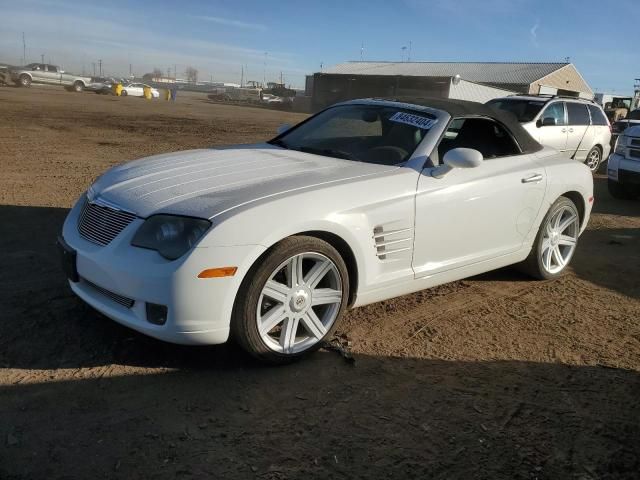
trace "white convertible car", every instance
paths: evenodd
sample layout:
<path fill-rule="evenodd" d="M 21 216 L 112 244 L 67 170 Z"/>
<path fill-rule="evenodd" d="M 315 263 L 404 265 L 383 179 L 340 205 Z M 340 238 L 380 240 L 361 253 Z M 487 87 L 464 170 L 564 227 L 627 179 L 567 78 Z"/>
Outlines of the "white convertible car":
<path fill-rule="evenodd" d="M 419 101 L 356 100 L 332 106 L 265 143 L 171 153 L 130 162 L 107 171 L 83 194 L 66 219 L 59 245 L 71 288 L 83 300 L 113 320 L 158 339 L 183 344 L 220 344 L 232 336 L 244 349 L 266 362 L 285 362 L 315 350 L 331 336 L 345 310 L 438 285 L 516 263 L 537 279 L 551 279 L 561 274 L 573 256 L 580 233 L 587 227 L 593 200 L 593 178 L 588 168 L 536 143 L 511 116 L 477 103 L 427 99 Z"/>

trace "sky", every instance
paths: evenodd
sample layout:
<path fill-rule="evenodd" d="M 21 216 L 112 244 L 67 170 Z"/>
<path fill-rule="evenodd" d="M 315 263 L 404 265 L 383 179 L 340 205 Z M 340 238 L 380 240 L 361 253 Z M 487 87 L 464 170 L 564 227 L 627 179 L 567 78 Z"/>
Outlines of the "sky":
<path fill-rule="evenodd" d="M 26 45 L 26 63 L 40 61 L 43 55 L 46 62 L 60 65 L 67 71 L 91 74 L 101 59 L 105 75 L 128 75 L 130 66 L 138 77 L 157 68 L 182 76 L 190 65 L 199 71 L 199 79 L 239 83 L 244 70 L 244 80 L 273 81 L 281 79 L 295 87 L 304 87 L 305 75 L 347 60 L 398 61 L 409 59 L 413 61 L 524 61 L 557 62 L 569 57 L 595 92 L 631 94 L 635 77 L 640 77 L 640 30 L 638 26 L 640 0 L 615 0 L 615 9 L 597 0 L 324 0 L 320 1 L 188 0 L 85 1 L 61 0 L 0 0 L 0 63 L 21 64 L 23 55 L 23 31 Z"/>

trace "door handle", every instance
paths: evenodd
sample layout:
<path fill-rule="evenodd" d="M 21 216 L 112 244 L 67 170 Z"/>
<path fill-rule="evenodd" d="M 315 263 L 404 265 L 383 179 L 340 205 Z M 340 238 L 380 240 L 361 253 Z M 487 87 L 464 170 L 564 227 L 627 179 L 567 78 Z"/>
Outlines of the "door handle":
<path fill-rule="evenodd" d="M 543 178 L 544 178 L 542 174 L 534 174 L 530 176 L 522 179 L 521 180 L 522 183 L 537 183 L 543 180 Z"/>
<path fill-rule="evenodd" d="M 567 131 L 566 127 L 565 129 L 564 127 L 561 131 L 562 133 L 566 133 Z"/>
<path fill-rule="evenodd" d="M 574 131 L 573 128 L 569 128 L 569 132 L 572 133 Z"/>

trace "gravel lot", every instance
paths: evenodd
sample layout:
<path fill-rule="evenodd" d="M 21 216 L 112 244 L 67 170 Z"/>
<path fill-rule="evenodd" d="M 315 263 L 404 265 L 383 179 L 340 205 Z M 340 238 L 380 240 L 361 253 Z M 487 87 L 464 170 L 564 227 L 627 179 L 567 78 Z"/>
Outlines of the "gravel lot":
<path fill-rule="evenodd" d="M 579 246 L 571 272 L 556 282 L 533 282 L 510 268 L 352 311 L 340 329 L 351 341 L 356 363 L 351 365 L 335 352 L 322 351 L 306 361 L 283 368 L 259 367 L 232 345 L 192 349 L 160 343 L 111 322 L 73 297 L 58 266 L 55 238 L 69 207 L 99 173 L 120 162 L 156 153 L 269 138 L 280 123 L 303 120 L 304 115 L 208 103 L 204 96 L 181 94 L 176 103 L 72 93 L 50 88 L 0 88 L 0 479 L 171 478 L 247 478 L 594 479 L 640 479 L 640 203 L 614 200 L 606 193 L 606 177 L 597 175 L 595 212 Z"/>

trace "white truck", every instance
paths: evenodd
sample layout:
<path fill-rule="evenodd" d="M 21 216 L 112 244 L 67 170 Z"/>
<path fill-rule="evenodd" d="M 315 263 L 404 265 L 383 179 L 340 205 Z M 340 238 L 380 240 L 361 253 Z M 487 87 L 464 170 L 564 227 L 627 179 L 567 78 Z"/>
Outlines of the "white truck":
<path fill-rule="evenodd" d="M 61 85 L 71 91 L 82 92 L 91 82 L 90 78 L 67 73 L 59 67 L 54 65 L 37 63 L 33 63 L 22 67 L 14 67 L 10 68 L 10 77 L 12 82 L 21 87 L 30 87 L 32 83 L 37 84 Z"/>

